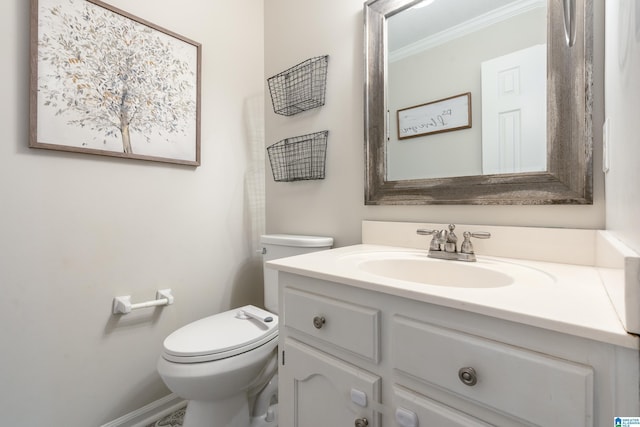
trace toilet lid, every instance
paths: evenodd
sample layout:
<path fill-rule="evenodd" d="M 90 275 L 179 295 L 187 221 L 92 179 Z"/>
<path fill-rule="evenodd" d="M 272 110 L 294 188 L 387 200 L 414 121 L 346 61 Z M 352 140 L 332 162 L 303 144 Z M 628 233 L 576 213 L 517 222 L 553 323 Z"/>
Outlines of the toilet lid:
<path fill-rule="evenodd" d="M 277 337 L 278 333 L 278 319 L 277 315 L 272 315 L 273 320 L 269 322 L 264 322 L 242 314 L 242 310 L 253 306 L 245 306 L 204 318 L 189 324 L 175 331 L 164 340 L 164 358 L 170 361 L 181 363 L 190 363 L 210 361 L 233 356 L 256 348 Z"/>

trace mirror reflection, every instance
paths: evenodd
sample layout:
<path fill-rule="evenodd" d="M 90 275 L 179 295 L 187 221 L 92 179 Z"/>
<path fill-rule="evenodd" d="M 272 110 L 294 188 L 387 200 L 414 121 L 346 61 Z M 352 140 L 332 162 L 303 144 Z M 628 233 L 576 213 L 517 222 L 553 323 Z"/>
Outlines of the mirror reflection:
<path fill-rule="evenodd" d="M 547 98 L 547 13 L 546 0 L 425 0 L 387 19 L 387 84 L 388 134 L 385 149 L 385 179 L 389 181 L 547 171 Z"/>

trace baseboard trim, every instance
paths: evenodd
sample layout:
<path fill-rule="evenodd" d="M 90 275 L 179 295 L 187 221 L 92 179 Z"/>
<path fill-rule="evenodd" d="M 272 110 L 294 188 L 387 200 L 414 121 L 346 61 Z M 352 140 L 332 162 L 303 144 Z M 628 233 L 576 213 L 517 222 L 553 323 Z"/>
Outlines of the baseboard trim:
<path fill-rule="evenodd" d="M 107 423 L 99 427 L 144 427 L 186 405 L 187 401 L 172 393 L 145 406 Z"/>

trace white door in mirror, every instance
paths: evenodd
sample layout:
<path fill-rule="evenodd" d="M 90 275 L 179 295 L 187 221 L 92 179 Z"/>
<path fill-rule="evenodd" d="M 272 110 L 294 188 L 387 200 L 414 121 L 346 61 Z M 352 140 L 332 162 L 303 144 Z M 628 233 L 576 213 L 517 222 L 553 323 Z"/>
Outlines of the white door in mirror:
<path fill-rule="evenodd" d="M 546 171 L 547 144 L 546 125 L 546 44 L 541 44 L 482 62 L 482 174 Z"/>

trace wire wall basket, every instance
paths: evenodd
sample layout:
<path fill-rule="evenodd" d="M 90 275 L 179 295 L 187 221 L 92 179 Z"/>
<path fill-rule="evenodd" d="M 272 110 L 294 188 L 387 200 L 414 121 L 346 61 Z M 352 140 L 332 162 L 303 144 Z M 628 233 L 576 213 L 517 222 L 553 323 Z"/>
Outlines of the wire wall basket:
<path fill-rule="evenodd" d="M 285 116 L 291 116 L 301 112 L 322 106 L 325 102 L 325 93 L 328 62 L 328 55 L 311 58 L 268 79 L 268 83 L 272 101 L 274 112 Z"/>
<path fill-rule="evenodd" d="M 287 182 L 303 180 L 313 180 L 324 179 L 325 175 L 325 166 L 328 131 L 324 131 L 285 139 L 267 147 L 268 154 L 272 170 L 274 180 L 277 182 Z"/>

